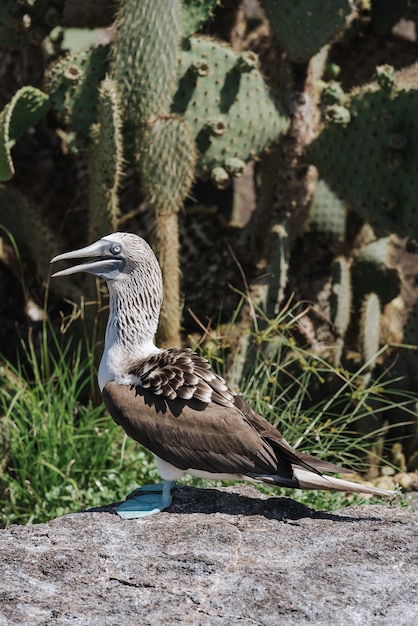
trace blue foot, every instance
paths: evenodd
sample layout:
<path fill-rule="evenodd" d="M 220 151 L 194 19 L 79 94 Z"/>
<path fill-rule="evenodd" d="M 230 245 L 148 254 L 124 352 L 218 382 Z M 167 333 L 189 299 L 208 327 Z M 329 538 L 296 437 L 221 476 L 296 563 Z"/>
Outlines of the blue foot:
<path fill-rule="evenodd" d="M 171 493 L 171 489 L 175 486 L 175 481 L 165 481 L 161 484 L 151 485 L 146 485 L 140 488 L 136 489 L 128 496 L 127 500 L 117 507 L 116 511 L 119 516 L 125 519 L 132 519 L 144 517 L 156 514 L 170 506 L 172 500 Z"/>

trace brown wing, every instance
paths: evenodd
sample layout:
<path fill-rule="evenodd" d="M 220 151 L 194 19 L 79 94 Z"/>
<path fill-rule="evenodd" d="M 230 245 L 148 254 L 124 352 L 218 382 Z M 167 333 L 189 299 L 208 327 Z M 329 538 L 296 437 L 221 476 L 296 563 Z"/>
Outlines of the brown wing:
<path fill-rule="evenodd" d="M 236 407 L 227 407 L 211 403 L 207 404 L 180 399 L 172 400 L 155 395 L 152 391 L 139 387 L 131 387 L 110 382 L 105 385 L 102 393 L 105 404 L 114 421 L 123 427 L 128 435 L 145 446 L 155 454 L 174 466 L 183 470 L 194 469 L 214 473 L 241 475 L 277 474 L 277 460 L 276 455 L 270 445 L 262 439 L 257 431 L 242 415 Z M 293 473 L 290 462 L 285 462 L 281 468 L 282 475 L 291 481 Z"/>
<path fill-rule="evenodd" d="M 300 466 L 319 474 L 323 472 L 338 473 L 352 473 L 353 470 L 339 466 L 317 458 L 313 456 L 296 450 L 292 447 L 275 427 L 266 420 L 252 410 L 250 406 L 239 396 L 235 396 L 235 404 L 246 418 L 254 427 L 265 441 L 269 443 L 278 456 L 283 456 L 294 465 Z"/>
<path fill-rule="evenodd" d="M 229 390 L 224 380 L 212 371 L 207 361 L 189 350 L 171 349 L 162 351 L 137 363 L 130 373 L 140 378 L 142 384 L 135 387 L 107 383 L 103 391 L 104 401 L 114 420 L 123 427 L 129 436 L 138 441 L 164 460 L 181 469 L 194 469 L 215 473 L 241 474 L 255 476 L 260 474 L 279 475 L 288 482 L 292 480 L 293 472 L 292 465 L 299 465 L 319 475 L 322 471 L 339 472 L 340 468 L 294 450 L 277 429 L 252 410 L 244 400 Z"/>
<path fill-rule="evenodd" d="M 215 402 L 223 406 L 232 407 L 234 395 L 228 388 L 224 380 L 211 370 L 207 360 L 188 349 L 167 349 L 140 361 L 132 368 L 131 373 L 140 378 L 144 389 L 148 389 L 154 393 L 170 400 L 181 399 L 187 400 L 194 399 L 204 403 Z"/>

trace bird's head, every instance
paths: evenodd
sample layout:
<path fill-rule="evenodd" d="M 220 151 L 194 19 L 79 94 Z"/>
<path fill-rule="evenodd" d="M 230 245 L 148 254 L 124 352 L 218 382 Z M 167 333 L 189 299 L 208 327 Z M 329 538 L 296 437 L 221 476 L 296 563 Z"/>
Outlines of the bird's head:
<path fill-rule="evenodd" d="M 161 272 L 156 257 L 148 244 L 138 235 L 131 233 L 118 232 L 106 236 L 86 247 L 58 255 L 52 259 L 51 263 L 64 260 L 83 259 L 92 259 L 56 272 L 52 277 L 65 276 L 80 272 L 86 272 L 105 279 L 109 283 L 122 282 L 138 272 L 143 276 L 151 275 L 157 282 L 161 282 Z"/>

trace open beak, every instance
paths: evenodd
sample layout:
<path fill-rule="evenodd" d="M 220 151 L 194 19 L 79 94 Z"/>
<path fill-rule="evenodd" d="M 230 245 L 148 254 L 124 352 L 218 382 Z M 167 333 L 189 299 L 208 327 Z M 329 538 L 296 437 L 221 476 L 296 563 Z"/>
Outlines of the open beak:
<path fill-rule="evenodd" d="M 81 259 L 91 257 L 102 257 L 97 259 L 89 261 L 64 269 L 52 274 L 53 277 L 65 276 L 80 272 L 85 272 L 111 280 L 124 269 L 125 262 L 122 258 L 113 256 L 110 251 L 110 241 L 102 239 L 86 247 L 58 255 L 51 259 L 50 263 L 54 263 L 58 261 L 65 260 Z"/>

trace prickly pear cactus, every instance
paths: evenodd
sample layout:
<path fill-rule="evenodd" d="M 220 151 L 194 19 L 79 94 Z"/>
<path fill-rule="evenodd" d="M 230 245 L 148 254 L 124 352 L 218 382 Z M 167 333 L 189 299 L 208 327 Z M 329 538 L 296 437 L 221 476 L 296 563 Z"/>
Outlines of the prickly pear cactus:
<path fill-rule="evenodd" d="M 245 162 L 257 156 L 268 146 L 287 130 L 289 123 L 289 118 L 267 87 L 258 68 L 258 59 L 256 54 L 249 52 L 238 54 L 228 47 L 210 39 L 191 37 L 181 52 L 181 57 L 177 90 L 173 98 L 172 111 L 183 116 L 188 123 L 195 137 L 200 157 L 198 161 L 198 174 L 203 177 L 212 178 L 217 186 L 224 187 L 230 176 L 242 173 Z"/>
<path fill-rule="evenodd" d="M 329 301 L 330 309 L 330 319 L 334 326 L 336 338 L 335 344 L 333 361 L 335 366 L 338 367 L 342 360 L 344 349 L 344 341 L 346 333 L 350 323 L 351 314 L 352 298 L 351 280 L 349 263 L 345 257 L 339 256 L 334 261 L 331 268 L 331 293 Z"/>
<path fill-rule="evenodd" d="M 196 158 L 194 138 L 186 121 L 178 116 L 173 115 L 158 118 L 154 121 L 144 130 L 141 143 L 143 147 L 139 154 L 139 166 L 146 195 L 157 214 L 177 212 L 182 205 L 192 183 Z"/>
<path fill-rule="evenodd" d="M 345 238 L 346 228 L 347 213 L 345 205 L 329 187 L 324 180 L 320 179 L 316 183 L 305 231 L 317 234 L 322 241 L 330 243 L 339 243 L 343 242 Z"/>
<path fill-rule="evenodd" d="M 330 308 L 331 314 L 331 320 L 335 327 L 338 337 L 344 337 L 350 321 L 352 299 L 351 280 L 349 264 L 344 257 L 339 257 L 335 259 L 332 268 Z"/>
<path fill-rule="evenodd" d="M 31 259 L 41 279 L 45 280 L 50 271 L 50 259 L 58 253 L 57 238 L 44 222 L 38 208 L 32 201 L 27 198 L 18 190 L 10 186 L 0 185 L 0 222 L 12 235 L 15 239 L 19 249 L 23 251 L 25 257 Z M 65 286 L 62 286 L 62 293 L 65 293 Z"/>
<path fill-rule="evenodd" d="M 154 0 L 148 3 L 141 0 L 125 0 L 121 5 L 116 22 L 116 33 L 112 48 L 112 56 L 111 73 L 119 88 L 121 97 L 131 121 L 139 125 L 144 124 L 153 115 L 167 112 L 171 99 L 177 71 L 180 37 L 180 6 L 178 0 Z"/>
<path fill-rule="evenodd" d="M 112 48 L 111 72 L 120 92 L 127 116 L 134 128 L 137 157 L 143 189 L 153 217 L 153 246 L 157 253 L 164 276 L 164 300 L 159 329 L 160 341 L 164 343 L 180 344 L 179 332 L 181 311 L 179 286 L 180 282 L 180 271 L 178 225 L 178 212 L 189 190 L 194 177 L 195 157 L 195 143 L 186 121 L 179 117 L 168 114 L 176 82 L 180 42 L 181 11 L 178 0 L 157 0 L 151 3 L 146 3 L 139 0 L 125 0 L 121 5 L 116 22 L 116 33 Z"/>
<path fill-rule="evenodd" d="M 49 109 L 50 105 L 48 96 L 40 90 L 33 87 L 27 86 L 18 90 L 13 98 L 6 106 L 0 114 L 0 181 L 5 181 L 10 179 L 14 173 L 14 167 L 11 153 L 11 149 L 27 129 L 34 125 L 46 114 Z"/>
<path fill-rule="evenodd" d="M 371 292 L 366 295 L 362 304 L 360 318 L 360 330 L 359 345 L 363 363 L 366 365 L 368 373 L 374 369 L 376 363 L 377 355 L 379 349 L 380 329 L 381 303 L 376 293 Z"/>
<path fill-rule="evenodd" d="M 306 62 L 328 43 L 344 30 L 348 18 L 352 10 L 350 0 L 260 0 L 270 21 L 280 46 L 287 54 L 290 60 L 301 63 Z"/>
<path fill-rule="evenodd" d="M 46 84 L 47 90 L 50 95 L 53 108 L 62 123 L 71 130 L 80 133 L 82 138 L 87 137 L 92 124 L 97 122 L 97 111 L 99 95 L 99 87 L 101 82 L 105 77 L 108 67 L 109 46 L 100 46 L 90 49 L 68 54 L 53 64 L 48 71 Z"/>
<path fill-rule="evenodd" d="M 99 90 L 98 123 L 93 125 L 90 132 L 91 142 L 89 149 L 89 184 L 90 188 L 89 199 L 89 230 L 88 241 L 94 241 L 109 233 L 116 231 L 119 217 L 119 206 L 118 189 L 122 173 L 123 153 L 121 106 L 115 82 L 107 78 L 102 83 Z"/>
<path fill-rule="evenodd" d="M 398 296 L 401 288 L 401 278 L 398 269 L 391 266 L 391 262 L 390 258 L 392 249 L 390 237 L 385 237 L 372 242 L 360 248 L 355 258 L 351 268 L 351 276 L 353 288 L 353 299 L 356 306 L 360 307 L 365 296 L 372 291 L 378 295 L 383 306 Z"/>
<path fill-rule="evenodd" d="M 211 18 L 217 5 L 220 4 L 220 0 L 183 0 L 181 3 L 181 25 L 182 37 L 189 37 L 199 31 L 203 24 Z"/>
<path fill-rule="evenodd" d="M 379 81 L 354 92 L 346 98 L 343 109 L 349 112 L 349 117 L 345 120 L 330 119 L 320 134 L 309 147 L 308 153 L 313 162 L 319 169 L 321 175 L 342 200 L 348 201 L 355 210 L 372 225 L 379 236 L 394 232 L 401 236 L 418 237 L 418 215 L 416 211 L 416 198 L 418 194 L 418 180 L 416 173 L 418 158 L 418 125 L 416 117 L 416 109 L 418 105 L 418 90 L 410 85 L 406 74 L 393 83 L 394 74 L 386 67 L 379 74 Z"/>
<path fill-rule="evenodd" d="M 156 119 L 143 131 L 139 153 L 139 167 L 145 192 L 155 216 L 154 245 L 163 271 L 166 300 L 160 320 L 159 333 L 162 341 L 179 341 L 173 329 L 173 319 L 178 326 L 180 322 L 179 316 L 180 308 L 179 298 L 180 284 L 178 227 L 178 213 L 190 189 L 193 179 L 196 155 L 194 139 L 186 121 L 179 116 L 171 115 Z"/>
<path fill-rule="evenodd" d="M 292 292 L 296 303 L 308 300 L 321 319 L 299 327 L 311 346 L 322 345 L 337 367 L 359 368 L 350 351 L 354 345 L 362 354 L 363 363 L 371 362 L 377 339 L 367 328 L 378 328 L 377 304 L 382 308 L 382 330 L 389 328 L 401 336 L 402 297 L 417 286 L 413 270 L 400 273 L 392 264 L 388 233 L 410 237 L 407 251 L 418 251 L 418 121 L 417 51 L 411 24 L 397 23 L 399 17 L 418 22 L 418 0 L 262 0 L 255 2 L 232 0 L 4 0 L 0 4 L 0 168 L 0 178 L 10 180 L 0 191 L 0 225 L 10 229 L 27 257 L 38 264 L 28 284 L 38 284 L 50 270 L 46 260 L 55 254 L 55 243 L 65 221 L 61 250 L 121 227 L 143 234 L 143 221 L 164 271 L 164 306 L 160 331 L 165 345 L 180 344 L 180 327 L 191 330 L 186 314 L 182 320 L 179 281 L 181 259 L 185 290 L 194 288 L 205 317 L 219 320 L 219 276 L 230 277 L 234 296 L 245 285 L 265 319 L 276 316 Z M 203 230 L 208 260 L 199 265 L 179 253 L 179 216 L 183 208 L 194 225 L 183 237 L 181 249 L 200 250 L 196 230 Z M 232 377 L 236 386 L 252 356 L 243 327 L 251 331 L 252 315 L 244 313 Z M 70 34 L 66 28 L 98 29 L 88 35 L 110 43 L 86 50 L 86 32 Z M 414 351 L 410 351 L 409 379 L 414 390 L 418 378 Z M 404 334 L 415 346 L 417 334 L 412 315 Z M 46 115 L 48 98 L 36 89 L 45 84 L 55 115 Z M 57 280 L 52 288 L 68 295 L 69 284 Z M 401 258 L 403 242 L 396 241 L 397 259 Z M 204 213 L 205 221 L 196 219 L 195 206 Z M 46 223 L 56 229 L 51 237 L 42 225 Z M 12 147 L 26 129 L 25 140 Z M 243 214 L 230 215 L 239 204 Z M 28 130 L 43 117 L 35 132 Z M 365 246 L 374 236 L 381 238 Z"/>

